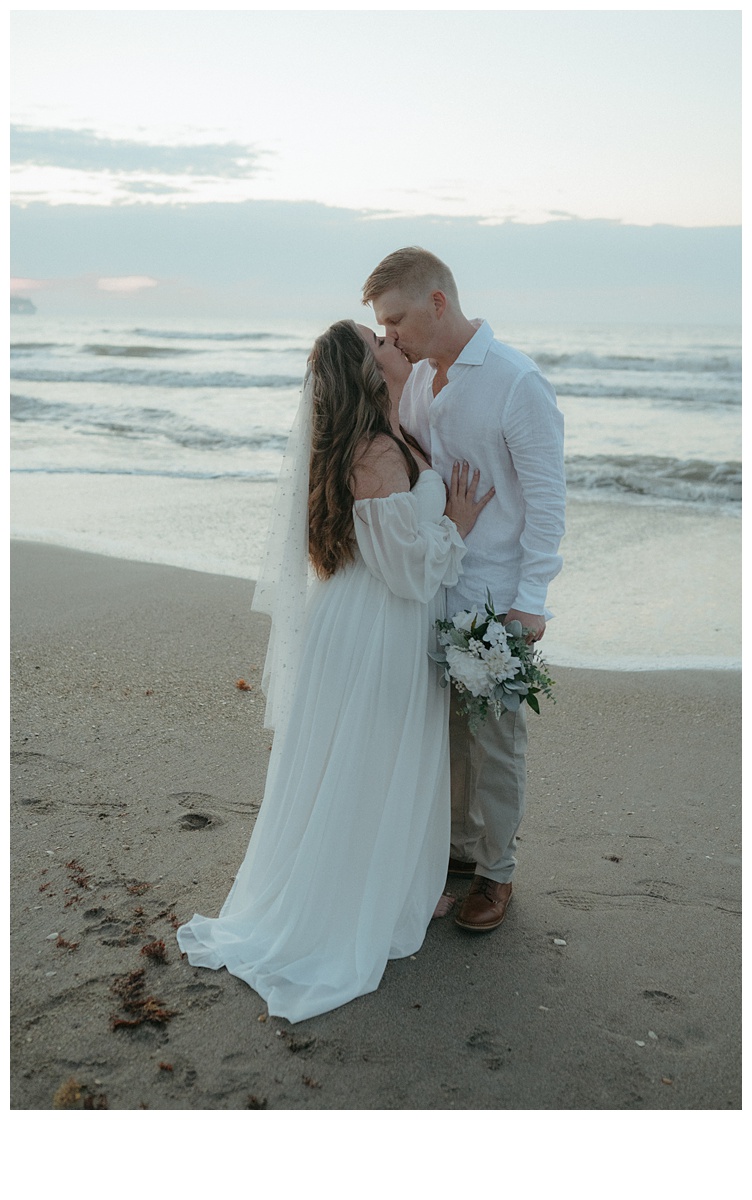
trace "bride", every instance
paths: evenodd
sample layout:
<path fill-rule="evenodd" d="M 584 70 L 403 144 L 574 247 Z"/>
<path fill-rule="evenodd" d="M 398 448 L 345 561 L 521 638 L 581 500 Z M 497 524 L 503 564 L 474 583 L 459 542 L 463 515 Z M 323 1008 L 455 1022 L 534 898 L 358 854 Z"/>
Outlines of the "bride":
<path fill-rule="evenodd" d="M 456 584 L 465 550 L 462 540 L 493 493 L 476 502 L 477 473 L 468 483 L 468 467 L 455 470 L 448 500 L 443 481 L 399 428 L 399 396 L 412 367 L 392 342 L 351 321 L 339 321 L 317 339 L 311 352 L 301 403 L 286 452 L 254 608 L 272 614 L 272 630 L 264 675 L 268 726 L 276 730 L 263 802 L 245 857 L 218 918 L 196 915 L 176 933 L 179 946 L 194 966 L 228 969 L 264 997 L 270 1014 L 296 1022 L 330 1010 L 377 988 L 389 959 L 415 954 L 422 944 L 431 916 L 445 913 L 452 902 L 443 895 L 449 851 L 450 815 L 447 718 L 449 697 L 427 652 L 434 647 L 434 621 L 443 614 L 444 588 Z"/>

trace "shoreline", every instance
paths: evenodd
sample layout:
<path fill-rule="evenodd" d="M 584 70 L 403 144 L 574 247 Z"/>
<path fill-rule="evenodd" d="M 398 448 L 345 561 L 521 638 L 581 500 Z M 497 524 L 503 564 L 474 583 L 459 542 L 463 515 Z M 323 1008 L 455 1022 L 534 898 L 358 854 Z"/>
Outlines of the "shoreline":
<path fill-rule="evenodd" d="M 558 700 L 531 723 L 529 799 L 511 913 L 499 932 L 466 936 L 449 920 L 433 922 L 416 958 L 390 963 L 378 991 L 297 1027 L 267 1016 L 261 999 L 234 976 L 192 968 L 178 956 L 173 929 L 196 912 L 217 913 L 242 857 L 263 792 L 270 743 L 259 688 L 269 622 L 250 611 L 251 584 L 247 581 L 14 541 L 12 561 L 12 1102 L 13 1109 L 48 1109 L 60 1105 L 132 1109 L 734 1109 L 740 1107 L 740 676 L 730 671 L 615 672 L 562 668 L 557 677 Z M 123 982 L 142 969 L 144 986 L 168 1016 L 161 1022 L 123 1028 Z M 162 941 L 166 961 L 142 953 Z"/>
<path fill-rule="evenodd" d="M 541 651 L 550 667 L 577 670 L 628 673 L 699 671 L 742 672 L 742 656 L 679 655 L 644 658 L 624 655 L 610 658 L 590 658 L 563 648 L 549 654 L 548 647 L 551 642 L 551 631 L 556 632 L 556 626 L 549 622 L 546 632 L 546 642 Z M 160 567 L 214 577 L 231 579 L 252 587 L 256 581 L 248 575 L 236 574 L 229 562 L 227 570 L 211 570 L 191 565 L 167 562 L 151 557 L 132 557 L 126 554 L 88 549 L 86 545 L 72 545 L 65 541 L 49 541 L 45 538 L 21 537 L 12 536 L 11 545 L 28 545 L 41 546 L 136 565 Z"/>
<path fill-rule="evenodd" d="M 555 616 L 545 632 L 544 655 L 551 666 L 626 671 L 690 669 L 739 671 L 741 664 L 741 521 L 735 514 L 570 497 L 563 543 L 564 570 L 551 584 L 548 603 Z M 11 533 L 14 540 L 53 545 L 130 561 L 160 563 L 203 573 L 253 580 L 261 560 L 275 488 L 272 482 L 66 475 L 46 476 L 11 474 Z"/>

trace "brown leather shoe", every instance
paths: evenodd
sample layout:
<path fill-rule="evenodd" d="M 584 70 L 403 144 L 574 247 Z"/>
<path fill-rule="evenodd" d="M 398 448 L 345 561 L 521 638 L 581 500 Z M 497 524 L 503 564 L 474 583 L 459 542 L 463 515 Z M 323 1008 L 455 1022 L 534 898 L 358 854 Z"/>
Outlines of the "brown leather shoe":
<path fill-rule="evenodd" d="M 488 931 L 497 927 L 503 922 L 512 894 L 512 882 L 500 883 L 476 874 L 467 897 L 463 902 L 454 922 L 463 928 L 474 931 Z"/>
<path fill-rule="evenodd" d="M 478 865 L 474 862 L 468 862 L 455 858 L 450 857 L 448 865 L 448 874 L 466 876 L 474 876 Z"/>

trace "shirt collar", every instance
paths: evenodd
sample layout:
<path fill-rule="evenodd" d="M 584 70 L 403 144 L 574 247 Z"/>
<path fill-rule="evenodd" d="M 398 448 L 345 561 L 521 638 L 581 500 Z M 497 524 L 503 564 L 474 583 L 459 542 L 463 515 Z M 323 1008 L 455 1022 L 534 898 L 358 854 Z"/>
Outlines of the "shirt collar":
<path fill-rule="evenodd" d="M 487 321 L 483 320 L 480 326 L 458 356 L 453 365 L 481 365 L 484 361 L 494 336 L 492 330 Z"/>

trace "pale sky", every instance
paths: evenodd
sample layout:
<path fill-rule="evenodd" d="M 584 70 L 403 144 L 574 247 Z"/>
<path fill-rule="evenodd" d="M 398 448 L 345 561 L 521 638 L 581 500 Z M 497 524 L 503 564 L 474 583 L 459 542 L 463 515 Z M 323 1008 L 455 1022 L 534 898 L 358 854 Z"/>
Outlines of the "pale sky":
<path fill-rule="evenodd" d="M 739 10 L 380 10 L 168 10 L 15 11 L 12 16 L 12 121 L 22 128 L 15 140 L 13 187 L 17 200 L 80 203 L 264 200 L 311 201 L 360 211 L 467 216 L 529 223 L 571 217 L 645 225 L 735 225 L 740 223 L 741 17 Z"/>

